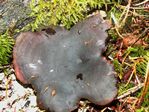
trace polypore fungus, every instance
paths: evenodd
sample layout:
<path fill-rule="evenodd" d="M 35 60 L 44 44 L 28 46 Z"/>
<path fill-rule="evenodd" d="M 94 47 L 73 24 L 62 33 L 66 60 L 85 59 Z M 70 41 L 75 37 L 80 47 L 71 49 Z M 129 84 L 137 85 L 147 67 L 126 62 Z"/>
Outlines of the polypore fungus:
<path fill-rule="evenodd" d="M 16 44 L 14 48 L 14 60 L 13 62 L 17 78 L 24 84 L 31 84 L 37 93 L 38 103 L 42 108 L 52 111 L 57 112 L 69 112 L 76 108 L 78 101 L 82 98 L 87 99 L 96 104 L 100 105 L 104 105 L 109 103 L 113 100 L 117 93 L 116 82 L 114 75 L 113 66 L 103 59 L 101 55 L 103 47 L 105 49 L 105 40 L 107 36 L 106 30 L 108 29 L 108 25 L 103 21 L 99 14 L 97 14 L 77 24 L 69 31 L 59 27 L 56 27 L 52 29 L 50 28 L 40 32 L 30 32 L 22 33 L 17 37 Z"/>

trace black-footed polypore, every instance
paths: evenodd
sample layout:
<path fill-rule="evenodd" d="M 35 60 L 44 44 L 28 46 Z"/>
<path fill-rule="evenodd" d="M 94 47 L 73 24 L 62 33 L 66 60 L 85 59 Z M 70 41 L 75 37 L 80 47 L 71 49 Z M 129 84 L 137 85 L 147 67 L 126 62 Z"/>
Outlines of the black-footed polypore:
<path fill-rule="evenodd" d="M 14 48 L 13 55 L 14 60 L 13 61 L 16 76 L 22 83 L 27 84 L 31 84 L 35 90 L 37 94 L 38 103 L 40 107 L 50 111 L 59 112 L 69 112 L 77 107 L 77 105 L 80 99 L 83 98 L 87 99 L 92 102 L 99 105 L 105 105 L 111 102 L 117 94 L 116 81 L 114 74 L 113 66 L 101 57 L 102 51 L 105 47 L 105 41 L 107 37 L 106 29 L 110 26 L 103 20 L 99 14 L 97 14 L 91 17 L 90 17 L 83 21 L 78 23 L 74 26 L 68 31 L 63 28 L 59 27 L 55 27 L 47 29 L 43 31 L 37 32 L 28 32 L 22 33 L 17 37 L 16 44 Z"/>

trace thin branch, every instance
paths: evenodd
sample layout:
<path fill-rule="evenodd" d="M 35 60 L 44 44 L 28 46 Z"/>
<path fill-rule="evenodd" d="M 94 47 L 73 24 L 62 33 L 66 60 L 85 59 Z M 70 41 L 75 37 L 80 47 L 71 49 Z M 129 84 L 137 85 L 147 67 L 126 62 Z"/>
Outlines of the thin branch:
<path fill-rule="evenodd" d="M 145 9 L 143 10 L 149 9 L 148 7 L 129 7 L 131 9 L 138 10 L 142 10 Z M 124 9 L 128 6 L 119 5 L 120 8 Z"/>
<path fill-rule="evenodd" d="M 149 2 L 149 0 L 146 0 L 140 3 L 134 4 L 134 6 L 137 6 L 142 5 L 148 2 Z"/>
<path fill-rule="evenodd" d="M 121 23 L 122 24 L 124 24 L 125 23 L 128 16 L 129 11 L 131 3 L 132 0 L 129 0 L 128 3 L 128 5 L 126 7 L 126 10 L 127 8 L 125 16 Z M 121 25 L 120 24 L 120 26 L 121 26 Z"/>
<path fill-rule="evenodd" d="M 138 85 L 129 89 L 126 91 L 121 95 L 116 98 L 117 100 L 118 98 L 118 100 L 126 97 L 136 92 L 144 86 L 144 84 L 142 83 Z"/>
<path fill-rule="evenodd" d="M 141 34 L 138 38 L 131 46 L 131 47 L 135 45 L 135 43 L 137 43 L 140 39 L 144 37 L 147 32 L 148 32 L 149 28 L 146 28 Z"/>

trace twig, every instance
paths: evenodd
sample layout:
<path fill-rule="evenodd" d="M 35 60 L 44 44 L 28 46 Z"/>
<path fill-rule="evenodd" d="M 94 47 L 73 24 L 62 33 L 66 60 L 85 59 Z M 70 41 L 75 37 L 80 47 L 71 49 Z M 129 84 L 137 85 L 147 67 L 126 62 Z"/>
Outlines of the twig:
<path fill-rule="evenodd" d="M 142 9 L 146 10 L 149 9 L 148 7 L 129 7 L 129 9 L 138 10 L 144 10 Z M 118 6 L 119 8 L 124 10 L 123 13 L 122 13 L 120 18 L 122 18 L 126 10 L 127 6 L 120 5 Z M 148 15 L 142 15 L 135 12 L 135 13 L 131 10 L 128 11 L 130 12 L 135 16 L 139 16 L 148 17 Z"/>
<path fill-rule="evenodd" d="M 134 67 L 133 65 L 133 69 L 131 74 L 125 86 L 125 87 L 128 86 L 128 85 L 130 82 L 132 78 L 136 71 L 136 63 Z"/>
<path fill-rule="evenodd" d="M 144 9 L 149 9 L 148 7 L 129 7 L 130 9 L 139 10 L 144 10 L 142 9 L 146 10 Z M 119 5 L 120 8 L 125 9 L 126 7 L 127 6 Z"/>
<path fill-rule="evenodd" d="M 115 27 L 115 29 L 117 33 L 119 36 L 120 37 L 123 39 L 124 38 L 120 33 L 117 27 Z"/>
<path fill-rule="evenodd" d="M 125 7 L 127 8 L 125 16 L 121 23 L 122 24 L 124 24 L 125 23 L 128 16 L 129 11 L 131 3 L 132 0 L 129 0 L 128 3 L 129 4 Z M 120 26 L 121 26 L 121 25 L 120 24 Z"/>
<path fill-rule="evenodd" d="M 138 6 L 146 3 L 149 2 L 149 0 L 146 0 L 142 2 L 137 4 L 134 4 L 134 6 Z"/>
<path fill-rule="evenodd" d="M 117 100 L 118 98 L 118 100 L 126 97 L 134 93 L 143 87 L 145 85 L 142 83 L 138 85 L 129 89 L 126 91 L 121 95 L 116 98 Z"/>
<path fill-rule="evenodd" d="M 147 32 L 148 32 L 149 28 L 146 28 L 141 34 L 138 38 L 131 46 L 131 47 L 135 45 L 140 39 L 144 37 Z"/>

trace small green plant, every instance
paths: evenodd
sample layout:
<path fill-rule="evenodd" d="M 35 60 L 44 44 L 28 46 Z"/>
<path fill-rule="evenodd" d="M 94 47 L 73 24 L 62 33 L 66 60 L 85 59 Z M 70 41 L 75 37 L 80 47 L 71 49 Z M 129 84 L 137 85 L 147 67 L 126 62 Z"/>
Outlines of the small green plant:
<path fill-rule="evenodd" d="M 121 62 L 120 64 L 119 61 L 116 59 L 114 59 L 113 62 L 115 71 L 116 71 L 120 79 L 122 79 L 123 75 L 123 70 Z"/>
<path fill-rule="evenodd" d="M 147 108 L 141 107 L 140 109 L 136 109 L 136 112 L 148 112 L 149 110 L 149 108 Z"/>
<path fill-rule="evenodd" d="M 14 45 L 14 41 L 12 37 L 9 35 L 8 31 L 5 31 L 7 32 L 1 35 L 0 36 L 0 66 L 4 65 L 9 63 L 11 57 L 13 45 Z"/>
<path fill-rule="evenodd" d="M 139 74 L 141 74 L 145 75 L 145 72 L 147 68 L 147 64 L 149 60 L 149 51 L 146 50 L 145 54 L 143 56 L 144 61 L 143 59 L 143 61 L 137 64 L 137 70 Z"/>
<path fill-rule="evenodd" d="M 142 75 L 145 75 L 147 63 L 149 59 L 149 51 L 144 48 L 145 47 L 139 46 L 135 46 L 137 47 L 129 47 L 126 52 L 129 52 L 129 57 L 133 60 L 138 60 L 136 59 L 140 60 L 139 63 L 136 64 L 136 68 L 137 72 L 138 73 Z"/>

